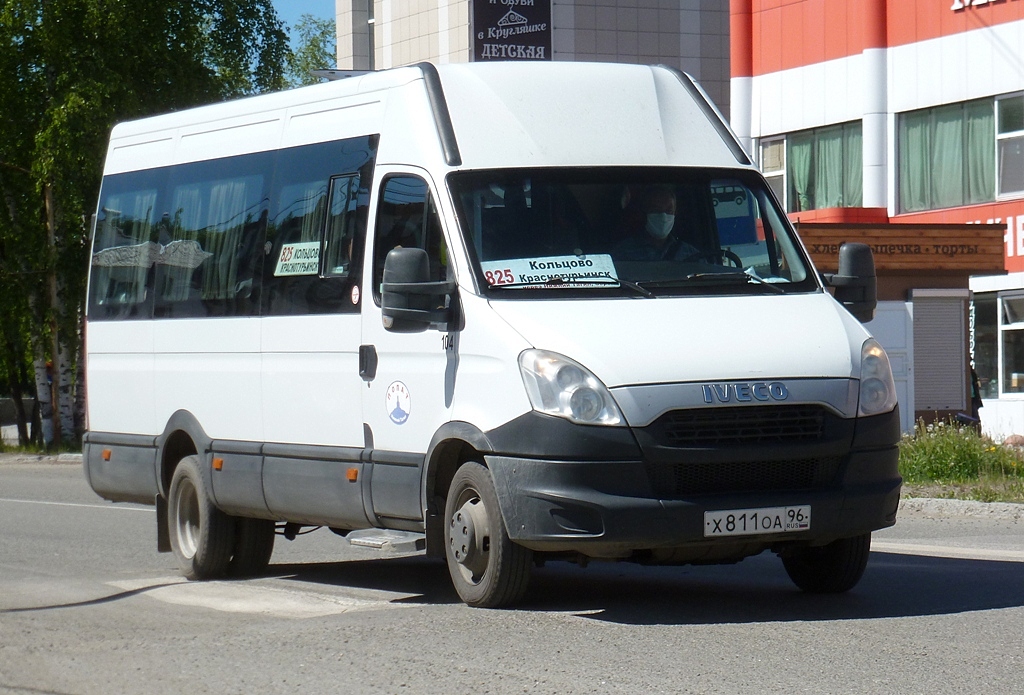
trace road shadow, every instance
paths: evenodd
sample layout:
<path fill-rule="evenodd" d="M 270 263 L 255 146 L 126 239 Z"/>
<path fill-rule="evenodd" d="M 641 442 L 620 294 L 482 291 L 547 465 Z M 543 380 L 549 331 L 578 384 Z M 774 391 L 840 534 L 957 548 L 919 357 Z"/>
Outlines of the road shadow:
<path fill-rule="evenodd" d="M 801 592 L 789 580 L 778 557 L 767 553 L 728 566 L 647 567 L 625 563 L 593 563 L 584 568 L 559 561 L 534 569 L 529 592 L 514 609 L 541 612 L 574 613 L 588 619 L 632 625 L 669 625 L 850 620 L 941 615 L 1024 606 L 1024 563 L 930 557 L 874 552 L 862 581 L 849 593 L 838 595 L 814 595 Z M 325 585 L 390 591 L 410 596 L 395 603 L 428 604 L 459 604 L 443 561 L 416 556 L 398 558 L 270 566 L 272 576 Z"/>
<path fill-rule="evenodd" d="M 406 594 L 411 594 L 409 598 L 397 599 L 392 603 L 451 604 L 461 602 L 450 581 L 446 564 L 441 560 L 427 558 L 421 555 L 321 563 L 271 564 L 267 574 L 280 579 L 313 583 L 322 585 L 384 591 Z"/>
<path fill-rule="evenodd" d="M 645 567 L 618 565 L 584 569 L 551 565 L 551 571 L 538 572 L 522 608 L 547 611 L 577 612 L 590 619 L 637 625 L 706 624 L 837 620 L 940 615 L 1024 606 L 1024 563 L 940 558 L 873 552 L 863 579 L 851 592 L 838 595 L 808 595 L 793 586 L 776 556 L 766 553 L 731 566 L 687 567 Z M 599 569 L 593 579 L 586 575 L 593 569 Z"/>

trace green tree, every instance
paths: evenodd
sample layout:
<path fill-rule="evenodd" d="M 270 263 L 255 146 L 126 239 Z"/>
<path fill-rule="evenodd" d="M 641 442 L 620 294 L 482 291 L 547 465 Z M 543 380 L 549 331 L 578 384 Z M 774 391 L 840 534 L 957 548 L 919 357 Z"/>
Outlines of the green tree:
<path fill-rule="evenodd" d="M 107 137 L 114 122 L 283 87 L 288 46 L 286 34 L 269 0 L 0 0 L 0 196 L 4 203 L 0 211 L 0 336 L 23 334 L 27 325 L 26 350 L 15 340 L 9 351 L 0 343 L 1 374 L 20 373 L 9 362 L 28 352 L 32 355 L 37 393 L 47 417 L 46 401 L 59 403 L 60 418 L 53 417 L 56 436 L 74 429 L 73 406 L 88 255 L 88 221 L 95 209 Z M 53 362 L 53 400 L 47 399 L 46 361 Z"/>
<path fill-rule="evenodd" d="M 287 60 L 287 82 L 292 87 L 315 84 L 323 80 L 311 73 L 315 70 L 332 69 L 336 68 L 336 25 L 333 19 L 321 19 L 309 14 L 303 14 L 294 28 L 297 45 L 290 53 Z"/>

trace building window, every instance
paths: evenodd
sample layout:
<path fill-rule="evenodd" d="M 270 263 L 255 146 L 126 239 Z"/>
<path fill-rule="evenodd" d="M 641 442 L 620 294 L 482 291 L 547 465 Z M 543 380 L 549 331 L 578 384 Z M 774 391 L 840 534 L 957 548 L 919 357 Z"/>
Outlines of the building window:
<path fill-rule="evenodd" d="M 1008 97 L 1004 97 L 996 100 L 996 111 L 998 123 L 996 139 L 997 157 L 998 192 L 1000 196 L 1007 195 L 1018 195 L 1024 192 L 1024 94 Z"/>
<path fill-rule="evenodd" d="M 862 206 L 863 184 L 862 128 L 860 121 L 790 134 L 786 139 L 787 211 L 796 212 L 817 209 L 841 207 L 858 207 Z"/>
<path fill-rule="evenodd" d="M 776 196 L 788 212 L 838 207 L 861 207 L 863 198 L 862 126 L 860 121 L 826 127 L 760 140 L 759 151 L 760 168 Z"/>
<path fill-rule="evenodd" d="M 785 143 L 785 137 L 768 140 L 762 140 L 759 147 L 760 163 L 761 170 L 778 201 L 785 206 L 786 202 L 785 195 Z"/>
<path fill-rule="evenodd" d="M 1003 394 L 1015 394 L 1024 393 L 1024 295 L 1001 296 L 1000 337 L 1001 382 Z"/>
<path fill-rule="evenodd" d="M 993 99 L 983 99 L 900 114 L 898 129 L 899 203 L 900 213 L 960 206 L 992 201 L 995 193 L 995 149 L 993 145 L 995 133 Z"/>

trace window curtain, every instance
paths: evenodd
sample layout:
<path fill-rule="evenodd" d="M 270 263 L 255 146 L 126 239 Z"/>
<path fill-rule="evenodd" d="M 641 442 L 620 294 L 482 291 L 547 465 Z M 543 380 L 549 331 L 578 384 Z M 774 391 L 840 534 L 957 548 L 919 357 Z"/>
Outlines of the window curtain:
<path fill-rule="evenodd" d="M 963 105 L 958 104 L 934 109 L 934 131 L 931 162 L 931 203 L 929 207 L 936 208 L 952 207 L 962 205 L 964 200 L 964 182 L 963 169 L 964 147 L 964 128 Z"/>
<path fill-rule="evenodd" d="M 855 123 L 844 125 L 843 131 L 843 207 L 861 207 L 863 203 L 863 148 L 862 123 L 859 121 Z"/>
<path fill-rule="evenodd" d="M 206 227 L 207 233 L 205 250 L 213 254 L 212 262 L 208 265 L 204 278 L 203 299 L 222 299 L 234 297 L 235 292 L 237 264 L 234 251 L 239 247 L 243 227 L 247 220 L 246 213 L 247 186 L 244 180 L 232 180 L 217 183 L 211 187 Z"/>
<path fill-rule="evenodd" d="M 966 202 L 970 204 L 991 201 L 995 188 L 995 156 L 993 144 L 995 136 L 994 109 L 993 102 L 985 100 L 972 102 L 965 105 L 966 130 L 967 181 Z"/>
<path fill-rule="evenodd" d="M 814 205 L 813 196 L 811 190 L 811 172 L 814 138 L 811 132 L 793 134 L 787 140 L 787 165 L 789 172 L 789 212 L 797 212 L 812 209 Z"/>
<path fill-rule="evenodd" d="M 843 130 L 842 125 L 816 130 L 815 164 L 812 203 L 815 209 L 842 207 L 844 203 L 843 198 Z"/>
<path fill-rule="evenodd" d="M 932 141 L 930 127 L 930 111 L 924 111 L 902 115 L 899 122 L 899 194 L 901 211 L 906 212 L 924 210 L 930 207 Z"/>
<path fill-rule="evenodd" d="M 300 232 L 300 242 L 311 242 L 320 240 L 320 235 L 326 211 L 327 187 L 323 183 L 317 182 L 307 183 L 301 199 L 303 208 L 300 213 L 302 218 Z"/>

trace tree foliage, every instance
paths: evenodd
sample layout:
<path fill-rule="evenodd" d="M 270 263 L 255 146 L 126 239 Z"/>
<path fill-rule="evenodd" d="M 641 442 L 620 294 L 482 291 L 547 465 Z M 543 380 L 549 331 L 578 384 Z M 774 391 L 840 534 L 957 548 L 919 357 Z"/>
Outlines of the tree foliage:
<path fill-rule="evenodd" d="M 88 222 L 95 208 L 107 138 L 114 122 L 284 87 L 284 68 L 289 52 L 285 33 L 270 0 L 0 0 L 0 201 L 0 379 L 0 391 L 13 391 L 12 379 L 25 380 L 23 366 L 28 356 L 57 364 L 59 351 L 77 354 L 88 257 Z"/>
<path fill-rule="evenodd" d="M 322 80 L 311 73 L 315 70 L 332 69 L 336 68 L 336 48 L 337 42 L 335 21 L 330 19 L 321 19 L 309 14 L 303 14 L 294 28 L 296 36 L 296 46 L 289 55 L 287 63 L 287 78 L 290 86 L 299 86 L 319 83 Z"/>

